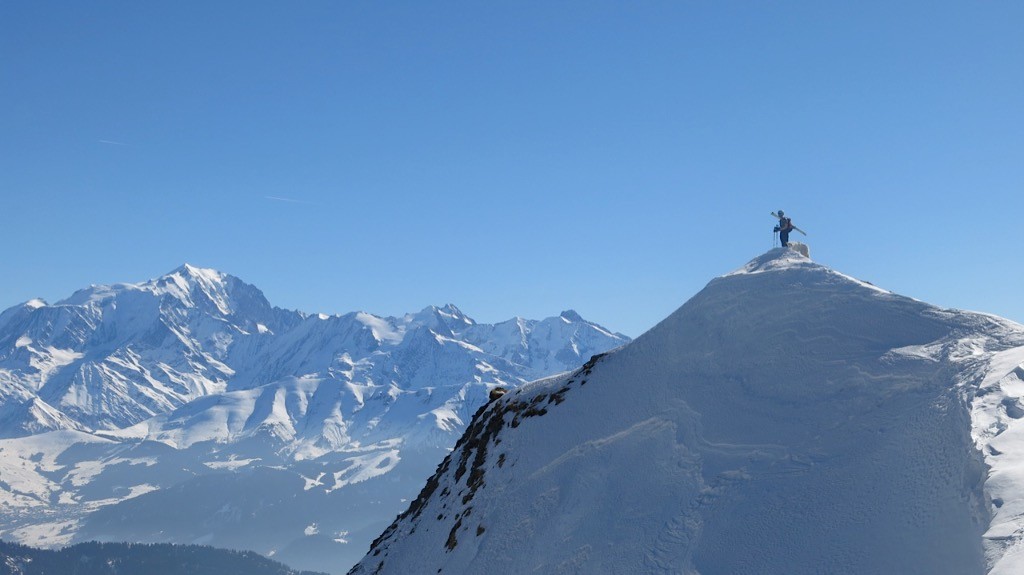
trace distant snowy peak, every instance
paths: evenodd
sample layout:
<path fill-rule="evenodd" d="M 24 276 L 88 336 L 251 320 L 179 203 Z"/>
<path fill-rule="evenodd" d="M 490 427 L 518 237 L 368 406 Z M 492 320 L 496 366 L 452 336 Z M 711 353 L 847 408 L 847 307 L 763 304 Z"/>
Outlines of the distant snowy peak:
<path fill-rule="evenodd" d="M 443 325 L 445 328 L 454 332 L 460 332 L 465 329 L 476 324 L 476 322 L 465 314 L 458 308 L 454 305 L 449 303 L 442 307 L 432 306 L 428 306 L 416 314 L 406 316 L 407 320 L 410 325 L 423 325 L 434 326 Z"/>
<path fill-rule="evenodd" d="M 555 317 L 551 317 L 541 320 L 530 320 L 517 317 L 495 325 L 480 325 L 477 329 L 466 331 L 466 339 L 485 351 L 514 363 L 532 367 L 529 379 L 535 379 L 554 373 L 571 369 L 583 363 L 593 355 L 627 343 L 630 339 L 622 334 L 611 332 L 597 324 L 587 321 L 574 311 L 568 310 Z"/>
<path fill-rule="evenodd" d="M 13 424 L 7 429 L 0 429 L 0 435 L 22 434 L 36 426 L 48 428 L 56 422 L 76 422 L 62 427 L 73 429 L 110 429 L 125 426 L 164 412 L 197 397 L 223 389 L 234 371 L 223 362 L 235 338 L 286 328 L 301 320 L 299 313 L 273 309 L 258 289 L 222 272 L 185 265 L 161 277 L 138 284 L 93 285 L 53 305 L 33 303 L 6 311 L 0 324 L 0 383 L 33 390 L 41 400 L 63 416 L 46 418 L 41 410 L 30 411 L 41 416 L 35 424 Z M 0 419 L 14 421 L 27 415 L 12 405 L 0 405 Z"/>
<path fill-rule="evenodd" d="M 174 297 L 188 307 L 192 307 L 200 305 L 212 305 L 219 314 L 229 317 L 236 310 L 229 292 L 233 278 L 215 270 L 199 268 L 186 264 L 176 270 L 155 280 L 142 284 L 141 288 L 156 294 L 165 293 Z"/>
<path fill-rule="evenodd" d="M 283 315 L 291 322 L 296 322 L 298 313 L 274 309 L 258 288 L 235 277 L 212 269 L 199 268 L 186 264 L 177 270 L 144 285 L 153 285 L 155 294 L 162 288 L 172 294 L 184 303 L 199 307 L 228 319 L 249 331 L 259 331 L 258 324 L 268 329 L 280 328 L 279 321 Z"/>
<path fill-rule="evenodd" d="M 586 322 L 575 310 L 567 310 L 563 312 L 558 316 L 568 323 L 577 322 Z"/>
<path fill-rule="evenodd" d="M 185 264 L 162 276 L 142 283 L 130 284 L 94 285 L 76 292 L 67 299 L 57 302 L 56 306 L 103 306 L 120 297 L 132 298 L 146 295 L 162 300 L 166 298 L 185 308 L 195 308 L 224 318 L 243 313 L 268 313 L 272 307 L 259 290 L 235 277 L 216 270 L 196 267 L 189 264 Z"/>
<path fill-rule="evenodd" d="M 449 304 L 444 307 L 429 306 L 415 314 L 407 314 L 403 319 L 405 329 L 412 330 L 419 328 L 429 329 L 443 336 L 453 338 L 469 327 L 476 325 L 474 321 L 466 316 L 453 305 Z"/>

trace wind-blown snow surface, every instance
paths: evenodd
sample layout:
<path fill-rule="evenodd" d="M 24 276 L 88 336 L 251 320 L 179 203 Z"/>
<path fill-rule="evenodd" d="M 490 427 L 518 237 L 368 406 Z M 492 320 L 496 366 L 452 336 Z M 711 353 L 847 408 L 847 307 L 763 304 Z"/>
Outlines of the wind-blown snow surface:
<path fill-rule="evenodd" d="M 671 316 L 623 349 L 596 358 L 576 372 L 531 383 L 479 409 L 463 437 L 408 509 L 381 536 L 352 574 L 457 573 L 646 573 L 727 574 L 882 573 L 919 574 L 1023 573 L 1021 535 L 1024 530 L 1024 409 L 1018 399 L 1024 392 L 1024 326 L 989 315 L 940 309 L 858 281 L 780 248 L 713 282 Z"/>
<path fill-rule="evenodd" d="M 198 543 L 258 551 L 301 568 L 341 572 L 357 560 L 370 541 L 413 496 L 495 385 L 514 387 L 532 379 L 576 368 L 592 355 L 629 341 L 569 311 L 541 321 L 516 318 L 496 325 L 479 324 L 451 304 L 392 319 L 361 312 L 335 316 L 288 311 L 271 306 L 258 289 L 226 274 L 186 265 L 162 277 L 144 283 L 89 287 L 52 306 L 38 299 L 0 313 L 0 537 L 32 545 L 56 545 L 85 540 Z"/>

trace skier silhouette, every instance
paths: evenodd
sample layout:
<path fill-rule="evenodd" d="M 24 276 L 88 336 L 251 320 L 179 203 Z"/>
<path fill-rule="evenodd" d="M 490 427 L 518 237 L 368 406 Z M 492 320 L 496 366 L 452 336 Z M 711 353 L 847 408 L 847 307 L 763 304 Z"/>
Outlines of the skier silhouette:
<path fill-rule="evenodd" d="M 783 210 L 778 210 L 777 215 L 780 223 L 775 227 L 773 231 L 778 232 L 780 236 L 781 244 L 784 247 L 788 247 L 789 233 L 795 228 L 790 218 L 786 217 Z"/>

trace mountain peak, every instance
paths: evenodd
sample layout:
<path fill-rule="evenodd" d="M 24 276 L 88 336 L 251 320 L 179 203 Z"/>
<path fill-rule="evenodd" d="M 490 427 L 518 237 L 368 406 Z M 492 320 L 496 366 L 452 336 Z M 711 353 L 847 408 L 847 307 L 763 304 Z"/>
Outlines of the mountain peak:
<path fill-rule="evenodd" d="M 474 325 L 476 322 L 468 316 L 452 303 L 449 303 L 440 308 L 436 308 L 439 314 L 453 322 L 468 325 Z"/>
<path fill-rule="evenodd" d="M 823 267 L 796 251 L 785 247 L 779 247 L 771 250 L 751 260 L 743 266 L 727 275 L 750 274 L 797 268 Z"/>
<path fill-rule="evenodd" d="M 211 268 L 204 268 L 192 265 L 188 263 L 185 263 L 157 279 L 162 279 L 177 276 L 186 279 L 210 284 L 223 283 L 230 275 Z"/>
<path fill-rule="evenodd" d="M 577 371 L 526 385 L 485 406 L 411 506 L 380 537 L 351 575 L 420 572 L 532 572 L 571 564 L 573 572 L 604 572 L 611 563 L 621 572 L 650 573 L 914 572 L 983 573 L 1012 545 L 1024 544 L 1019 474 L 1013 466 L 1021 435 L 1011 436 L 1024 404 L 1024 330 L 975 313 L 947 311 L 849 278 L 792 250 L 776 249 L 717 279 L 639 339 L 609 354 L 598 354 Z M 1002 573 L 1022 573 L 1020 556 L 1010 551 Z M 970 403 L 983 379 L 998 385 L 976 392 L 985 406 Z"/>
<path fill-rule="evenodd" d="M 186 263 L 164 275 L 140 285 L 140 288 L 158 295 L 168 295 L 180 301 L 187 307 L 192 307 L 202 300 L 214 305 L 218 313 L 226 316 L 231 314 L 233 310 L 231 291 L 233 277 L 213 269 L 197 267 Z"/>
<path fill-rule="evenodd" d="M 798 272 L 814 274 L 824 274 L 834 279 L 839 278 L 843 281 L 858 287 L 881 293 L 892 294 L 889 290 L 882 289 L 870 283 L 839 272 L 825 265 L 815 262 L 806 256 L 790 248 L 775 248 L 751 260 L 741 267 L 712 281 L 712 284 L 722 279 L 782 272 Z"/>
<path fill-rule="evenodd" d="M 586 321 L 574 310 L 570 309 L 561 312 L 560 317 L 566 320 L 571 323 L 582 322 Z"/>
<path fill-rule="evenodd" d="M 454 331 L 458 331 L 477 324 L 474 320 L 465 315 L 460 309 L 453 304 L 449 303 L 442 307 L 431 305 L 426 307 L 418 313 L 406 316 L 411 326 L 425 326 L 447 335 Z"/>

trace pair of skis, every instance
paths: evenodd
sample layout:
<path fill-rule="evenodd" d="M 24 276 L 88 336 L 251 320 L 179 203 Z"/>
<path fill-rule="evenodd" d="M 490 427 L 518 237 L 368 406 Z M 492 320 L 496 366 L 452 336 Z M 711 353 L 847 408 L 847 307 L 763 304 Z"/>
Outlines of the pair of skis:
<path fill-rule="evenodd" d="M 793 225 L 793 229 L 799 232 L 805 236 L 808 235 L 803 230 Z M 781 221 L 782 217 L 778 215 L 774 212 L 770 212 L 770 215 Z"/>

